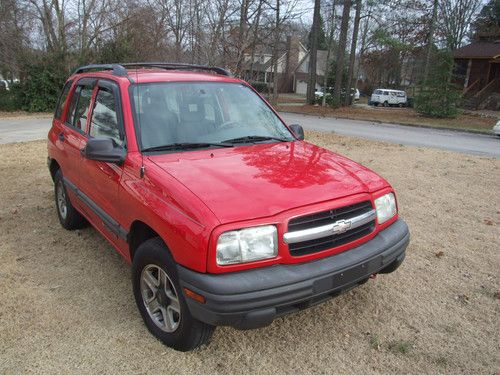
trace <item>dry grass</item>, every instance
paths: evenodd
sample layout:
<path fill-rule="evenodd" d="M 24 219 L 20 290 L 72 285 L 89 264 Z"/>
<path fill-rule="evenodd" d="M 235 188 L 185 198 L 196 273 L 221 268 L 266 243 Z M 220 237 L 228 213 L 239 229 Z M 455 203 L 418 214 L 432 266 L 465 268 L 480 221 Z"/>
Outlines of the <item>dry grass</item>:
<path fill-rule="evenodd" d="M 468 114 L 462 114 L 454 119 L 441 119 L 425 117 L 417 113 L 414 109 L 408 108 L 397 108 L 367 107 L 357 106 L 336 108 L 307 105 L 301 106 L 278 106 L 277 110 L 285 112 L 303 113 L 321 116 L 373 121 L 420 126 L 427 126 L 441 128 L 449 128 L 461 130 L 472 130 L 487 133 L 491 133 L 491 129 L 499 119 L 492 116 L 484 116 Z"/>
<path fill-rule="evenodd" d="M 91 228 L 76 232 L 65 231 L 58 224 L 53 201 L 52 186 L 45 163 L 46 147 L 44 142 L 0 146 L 0 374 L 37 373 L 111 373 L 242 374 L 246 373 L 271 374 L 310 373 L 333 374 L 409 374 L 494 374 L 500 372 L 499 294 L 500 244 L 500 160 L 401 146 L 308 132 L 308 140 L 346 155 L 378 171 L 392 182 L 398 193 L 401 215 L 409 222 L 412 238 L 405 263 L 395 274 L 380 276 L 364 285 L 322 305 L 277 320 L 270 327 L 252 331 L 239 331 L 222 327 L 215 332 L 211 345 L 193 353 L 178 353 L 163 346 L 147 332 L 136 309 L 131 292 L 129 268 L 96 231 Z"/>

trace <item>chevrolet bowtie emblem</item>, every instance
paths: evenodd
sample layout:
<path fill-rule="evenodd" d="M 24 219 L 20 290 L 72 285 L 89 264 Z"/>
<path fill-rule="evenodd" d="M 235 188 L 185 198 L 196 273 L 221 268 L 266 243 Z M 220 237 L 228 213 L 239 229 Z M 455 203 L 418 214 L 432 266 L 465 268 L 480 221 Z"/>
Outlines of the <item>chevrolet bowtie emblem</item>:
<path fill-rule="evenodd" d="M 333 224 L 333 230 L 332 228 L 333 234 L 340 234 L 344 233 L 350 229 L 351 229 L 351 221 L 349 220 L 339 220 Z"/>

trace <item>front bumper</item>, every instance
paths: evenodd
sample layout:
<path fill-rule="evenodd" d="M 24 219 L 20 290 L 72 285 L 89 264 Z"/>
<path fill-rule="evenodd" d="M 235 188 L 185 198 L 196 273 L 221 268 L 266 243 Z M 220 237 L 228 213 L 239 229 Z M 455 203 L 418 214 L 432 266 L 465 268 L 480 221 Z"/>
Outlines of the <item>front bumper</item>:
<path fill-rule="evenodd" d="M 371 240 L 357 247 L 326 258 L 300 264 L 277 265 L 244 271 L 217 275 L 198 273 L 178 265 L 178 272 L 181 286 L 192 290 L 204 296 L 207 301 L 203 304 L 187 297 L 187 303 L 191 313 L 197 319 L 211 325 L 228 325 L 240 329 L 251 329 L 269 325 L 276 317 L 302 309 L 326 300 L 365 282 L 372 274 L 393 272 L 403 261 L 410 237 L 408 227 L 402 219 L 398 219 L 395 223 L 379 233 Z"/>

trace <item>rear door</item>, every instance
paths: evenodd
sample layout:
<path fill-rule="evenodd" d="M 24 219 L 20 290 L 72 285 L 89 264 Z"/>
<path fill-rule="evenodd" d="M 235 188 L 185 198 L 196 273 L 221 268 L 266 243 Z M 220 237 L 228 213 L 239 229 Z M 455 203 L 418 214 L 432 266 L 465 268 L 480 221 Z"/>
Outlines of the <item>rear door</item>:
<path fill-rule="evenodd" d="M 96 81 L 93 79 L 85 78 L 78 81 L 73 91 L 63 126 L 61 126 L 60 131 L 57 137 L 62 149 L 64 156 L 64 161 L 62 166 L 62 171 L 65 178 L 71 183 L 78 187 L 80 178 L 80 160 L 81 158 L 80 151 L 86 139 L 86 135 L 88 116 L 94 86 Z"/>
<path fill-rule="evenodd" d="M 81 175 L 80 188 L 83 193 L 88 207 L 86 211 L 93 219 L 94 224 L 100 227 L 108 238 L 115 243 L 119 240 L 124 240 L 125 232 L 118 222 L 119 214 L 121 209 L 118 194 L 123 167 L 115 164 L 86 159 L 82 155 L 81 162 Z M 118 145 L 126 147 L 124 132 L 122 108 L 119 88 L 116 83 L 106 80 L 98 80 L 90 117 L 88 134 L 89 138 L 98 137 L 110 138 Z M 86 147 L 84 143 L 81 148 Z"/>

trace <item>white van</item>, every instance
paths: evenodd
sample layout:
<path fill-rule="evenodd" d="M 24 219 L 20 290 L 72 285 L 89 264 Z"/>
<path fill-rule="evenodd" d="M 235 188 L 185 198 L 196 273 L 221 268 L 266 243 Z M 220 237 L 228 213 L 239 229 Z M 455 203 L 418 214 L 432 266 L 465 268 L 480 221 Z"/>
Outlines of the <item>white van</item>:
<path fill-rule="evenodd" d="M 370 103 L 376 106 L 380 104 L 387 107 L 390 106 L 397 106 L 401 107 L 406 106 L 407 102 L 407 97 L 405 92 L 403 91 L 388 89 L 376 89 L 371 96 Z"/>

